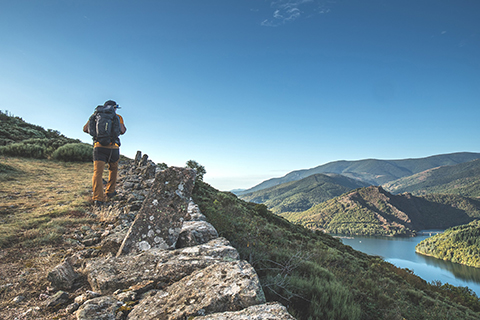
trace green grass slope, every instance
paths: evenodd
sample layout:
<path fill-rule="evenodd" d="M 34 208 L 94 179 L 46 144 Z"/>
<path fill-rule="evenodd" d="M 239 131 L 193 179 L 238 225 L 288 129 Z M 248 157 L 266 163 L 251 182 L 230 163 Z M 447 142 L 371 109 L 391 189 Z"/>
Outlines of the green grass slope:
<path fill-rule="evenodd" d="M 480 197 L 480 159 L 479 159 L 451 166 L 447 166 L 431 169 L 414 175 L 389 182 L 382 186 L 388 191 L 396 194 L 405 192 L 409 192 L 417 195 L 435 193 L 454 194 L 472 197 Z"/>
<path fill-rule="evenodd" d="M 0 111 L 0 155 L 15 157 L 46 159 L 54 158 L 58 160 L 70 161 L 91 161 L 91 157 L 92 147 L 88 144 L 83 143 L 79 140 L 66 137 L 59 132 L 51 129 L 46 130 L 40 126 L 28 123 L 21 118 Z"/>
<path fill-rule="evenodd" d="M 380 187 L 372 187 L 374 186 L 355 190 L 315 206 L 305 212 L 292 212 L 284 213 L 280 215 L 291 221 L 315 230 L 323 230 L 330 233 L 353 235 L 369 235 L 386 236 L 411 235 L 422 229 L 443 229 L 454 226 L 467 223 L 480 216 L 480 200 L 451 195 L 430 195 L 426 197 L 417 197 L 410 194 L 394 195 L 389 193 Z"/>
<path fill-rule="evenodd" d="M 353 189 L 369 185 L 357 180 L 334 174 L 329 175 L 321 174 L 316 174 L 298 181 L 294 181 L 282 184 L 277 186 L 246 194 L 241 195 L 240 198 L 247 201 L 264 204 L 274 213 L 305 211 L 315 205 L 340 195 Z"/>
<path fill-rule="evenodd" d="M 340 174 L 352 178 L 359 179 L 373 185 L 381 185 L 394 180 L 411 175 L 433 168 L 441 166 L 452 165 L 470 161 L 480 158 L 480 153 L 460 152 L 462 153 L 443 154 L 424 158 L 395 160 L 385 160 L 369 159 L 354 161 L 338 161 L 332 162 L 309 169 L 293 171 L 280 178 L 275 178 L 267 180 L 252 188 L 239 193 L 239 195 L 275 186 L 287 182 L 299 180 L 311 175 L 321 173 L 331 173 Z"/>
<path fill-rule="evenodd" d="M 231 193 L 221 192 L 200 181 L 195 184 L 193 196 L 195 202 L 222 236 L 227 238 L 238 250 L 242 258 L 250 262 L 257 272 L 268 301 L 279 301 L 288 307 L 290 313 L 300 320 L 315 319 L 355 320 L 406 319 L 480 319 L 480 300 L 467 288 L 459 288 L 440 283 L 430 284 L 405 269 L 398 268 L 378 257 L 369 256 L 344 245 L 338 240 L 324 233 L 307 229 L 299 225 L 295 225 L 268 211 L 265 205 L 244 202 Z"/>
<path fill-rule="evenodd" d="M 419 243 L 416 247 L 416 252 L 437 258 L 473 267 L 480 268 L 480 221 L 476 220 L 468 224 L 451 228 L 442 233 L 426 239 Z"/>

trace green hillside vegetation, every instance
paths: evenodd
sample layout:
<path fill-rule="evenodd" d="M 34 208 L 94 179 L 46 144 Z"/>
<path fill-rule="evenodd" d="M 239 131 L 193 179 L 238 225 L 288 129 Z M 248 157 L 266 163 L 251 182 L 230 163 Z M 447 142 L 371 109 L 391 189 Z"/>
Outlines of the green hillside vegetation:
<path fill-rule="evenodd" d="M 426 239 L 419 243 L 416 247 L 416 252 L 437 258 L 473 267 L 480 268 L 480 220 L 476 220 L 468 224 L 459 226 L 446 230 L 445 232 Z"/>
<path fill-rule="evenodd" d="M 92 161 L 92 146 L 84 143 L 77 139 L 72 139 L 65 136 L 59 132 L 51 129 L 46 130 L 40 126 L 27 123 L 22 118 L 13 116 L 5 112 L 0 111 L 0 155 L 18 157 L 22 157 L 40 159 L 52 159 L 64 161 L 76 161 L 85 162 Z"/>
<path fill-rule="evenodd" d="M 340 195 L 353 189 L 367 186 L 368 184 L 336 174 L 327 175 L 323 174 L 316 174 L 300 180 L 286 183 L 277 186 L 246 194 L 239 196 L 244 200 L 264 204 L 274 213 L 305 211 L 315 205 Z"/>
<path fill-rule="evenodd" d="M 470 161 L 480 158 L 480 153 L 473 153 L 464 152 L 460 153 L 444 154 L 424 158 L 396 160 L 385 160 L 369 159 L 354 161 L 338 161 L 332 162 L 310 169 L 293 171 L 280 178 L 275 178 L 267 180 L 252 188 L 238 193 L 240 195 L 279 185 L 283 183 L 300 180 L 311 175 L 321 173 L 332 173 L 339 174 L 366 182 L 372 185 L 380 185 L 430 169 L 442 166 L 453 165 Z"/>
<path fill-rule="evenodd" d="M 480 197 L 480 159 L 479 159 L 451 166 L 446 166 L 432 169 L 407 177 L 402 178 L 388 183 L 382 186 L 388 191 L 396 194 L 406 192 L 418 195 L 435 193 L 454 194 L 472 197 Z"/>
<path fill-rule="evenodd" d="M 196 183 L 193 196 L 195 202 L 222 236 L 227 238 L 238 250 L 242 258 L 250 262 L 255 268 L 261 280 L 267 299 L 282 302 L 297 319 L 347 319 L 351 320 L 360 319 L 370 320 L 383 319 L 480 319 L 480 300 L 470 289 L 454 287 L 448 284 L 443 285 L 437 282 L 430 284 L 415 275 L 410 270 L 398 268 L 378 257 L 369 256 L 344 245 L 338 240 L 322 232 L 310 230 L 299 225 L 295 225 L 268 211 L 265 205 L 242 201 L 231 193 L 220 192 L 202 181 Z"/>
<path fill-rule="evenodd" d="M 321 230 L 333 234 L 356 235 L 389 236 L 397 236 L 414 235 L 416 231 L 424 229 L 443 229 L 470 222 L 476 218 L 480 218 L 480 200 L 452 195 L 430 195 L 423 197 L 417 197 L 410 194 L 394 195 L 389 193 L 381 188 L 372 186 L 355 190 L 315 206 L 305 212 L 288 212 L 279 214 L 292 222 L 297 223 L 314 230 Z"/>

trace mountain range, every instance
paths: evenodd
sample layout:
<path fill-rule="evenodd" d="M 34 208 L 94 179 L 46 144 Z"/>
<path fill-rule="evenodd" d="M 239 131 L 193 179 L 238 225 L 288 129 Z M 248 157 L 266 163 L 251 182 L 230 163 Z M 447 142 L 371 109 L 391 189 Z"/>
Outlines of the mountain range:
<path fill-rule="evenodd" d="M 346 160 L 332 162 L 309 169 L 292 171 L 283 177 L 269 179 L 249 189 L 236 193 L 240 196 L 288 182 L 297 181 L 314 174 L 323 173 L 330 173 L 337 174 L 362 181 L 371 185 L 381 185 L 391 181 L 416 174 L 426 170 L 443 166 L 454 165 L 471 161 L 480 158 L 480 153 L 464 152 L 459 153 L 443 154 L 423 158 L 396 160 L 388 160 L 368 159 L 353 161 L 344 161 Z"/>
<path fill-rule="evenodd" d="M 408 192 L 418 195 L 435 193 L 452 194 L 462 195 L 472 197 L 480 197 L 480 159 L 475 160 L 455 165 L 445 166 L 434 168 L 406 177 L 386 183 L 382 186 L 390 192 L 397 194 L 401 193 Z"/>
<path fill-rule="evenodd" d="M 320 203 L 333 198 L 351 190 L 368 186 L 369 184 L 356 179 L 349 178 L 338 174 L 315 174 L 299 180 L 288 182 L 254 192 L 248 193 L 240 197 L 244 200 L 264 204 L 274 213 L 306 211 L 313 206 Z"/>
<path fill-rule="evenodd" d="M 417 230 L 434 228 L 443 229 L 469 222 L 480 217 L 480 171 L 480 153 L 455 153 L 424 158 L 389 161 L 380 160 L 340 161 L 308 170 L 295 171 L 282 178 L 268 180 L 247 192 L 242 193 L 239 197 L 245 200 L 265 204 L 273 212 L 282 216 L 293 222 L 302 224 L 312 229 L 318 229 L 331 233 L 363 235 L 414 235 Z M 350 177 L 334 173 L 313 174 L 299 180 L 286 182 L 268 187 L 268 185 L 301 176 L 319 170 L 333 170 L 340 171 Z M 381 186 L 371 186 L 376 182 L 386 181 L 392 179 Z M 413 172 L 417 172 L 397 179 L 392 178 Z"/>

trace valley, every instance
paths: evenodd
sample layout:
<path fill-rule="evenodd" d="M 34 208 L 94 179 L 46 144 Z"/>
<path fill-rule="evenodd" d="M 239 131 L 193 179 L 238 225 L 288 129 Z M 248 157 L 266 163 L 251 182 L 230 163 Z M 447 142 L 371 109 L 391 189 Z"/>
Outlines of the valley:
<path fill-rule="evenodd" d="M 301 224 L 309 228 L 335 234 L 387 236 L 414 236 L 418 230 L 437 228 L 443 229 L 468 223 L 480 217 L 480 153 L 457 153 L 456 154 L 440 155 L 425 158 L 388 161 L 378 160 L 342 161 L 331 163 L 307 170 L 295 171 L 282 178 L 268 180 L 255 187 L 240 193 L 239 198 L 267 205 L 269 209 L 292 222 Z M 316 173 L 298 180 L 287 182 L 264 188 L 273 183 L 300 177 L 321 170 L 332 170 L 338 173 Z M 383 186 L 371 184 L 383 181 Z M 339 172 L 348 176 L 343 176 Z M 398 179 L 393 178 L 403 176 Z"/>

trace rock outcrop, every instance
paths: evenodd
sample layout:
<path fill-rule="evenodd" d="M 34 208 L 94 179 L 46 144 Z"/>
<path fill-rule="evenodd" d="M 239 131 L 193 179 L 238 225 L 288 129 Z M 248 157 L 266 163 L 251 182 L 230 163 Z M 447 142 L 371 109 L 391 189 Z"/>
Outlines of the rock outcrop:
<path fill-rule="evenodd" d="M 174 249 L 184 221 L 189 219 L 187 210 L 189 201 L 194 184 L 195 176 L 195 171 L 192 169 L 171 167 L 156 175 L 155 180 L 143 204 L 127 234 L 116 256 L 124 254 L 134 254 L 151 249 Z"/>
<path fill-rule="evenodd" d="M 108 206 L 91 213 L 116 222 L 100 233 L 95 232 L 81 241 L 82 246 L 90 246 L 71 254 L 65 261 L 50 272 L 49 277 L 53 287 L 68 291 L 78 279 L 88 280 L 91 289 L 83 293 L 76 291 L 70 295 L 67 311 L 75 314 L 77 320 L 105 319 L 294 319 L 280 303 L 267 303 L 257 274 L 249 263 L 241 260 L 237 251 L 226 239 L 219 237 L 214 227 L 209 223 L 191 198 L 195 180 L 195 171 L 191 169 L 170 167 L 162 171 L 138 151 L 135 160 L 124 163 L 119 173 L 118 194 Z"/>

